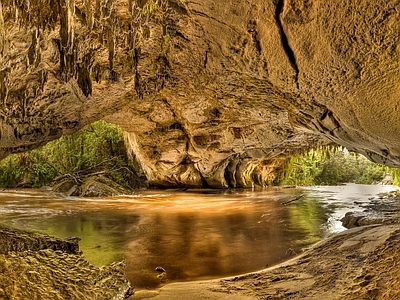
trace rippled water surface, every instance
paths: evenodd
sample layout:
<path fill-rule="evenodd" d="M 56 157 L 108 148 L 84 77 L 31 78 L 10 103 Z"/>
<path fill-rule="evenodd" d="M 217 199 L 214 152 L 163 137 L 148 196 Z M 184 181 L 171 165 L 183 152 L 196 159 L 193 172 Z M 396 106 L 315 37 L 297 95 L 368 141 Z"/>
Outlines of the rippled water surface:
<path fill-rule="evenodd" d="M 392 186 L 371 186 L 351 184 L 345 186 L 269 189 L 257 191 L 245 190 L 220 191 L 216 190 L 160 191 L 143 191 L 134 196 L 93 199 L 66 198 L 46 190 L 3 190 L 0 194 L 0 222 L 24 229 L 32 229 L 63 238 L 76 235 L 81 238 L 80 246 L 84 256 L 93 264 L 98 266 L 125 259 L 127 264 L 126 274 L 137 289 L 153 288 L 165 282 L 191 280 L 219 277 L 255 271 L 289 258 L 332 233 L 343 230 L 340 220 L 347 211 L 362 210 L 359 206 L 378 194 L 398 189 Z M 159 265 L 167 271 L 161 278 L 155 269 Z"/>

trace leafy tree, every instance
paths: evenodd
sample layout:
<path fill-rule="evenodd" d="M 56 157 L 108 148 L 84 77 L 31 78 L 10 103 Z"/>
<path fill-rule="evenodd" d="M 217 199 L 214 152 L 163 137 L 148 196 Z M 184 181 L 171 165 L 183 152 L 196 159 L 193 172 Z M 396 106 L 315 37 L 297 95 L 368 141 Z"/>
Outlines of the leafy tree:
<path fill-rule="evenodd" d="M 339 147 L 321 147 L 323 148 L 313 149 L 300 155 L 297 155 L 290 158 L 283 176 L 281 184 L 288 185 L 336 185 L 347 182 L 353 182 L 363 184 L 370 184 L 382 181 L 386 174 L 391 174 L 394 179 L 394 183 L 400 184 L 400 173 L 398 169 L 394 169 L 381 165 L 373 163 L 361 155 L 349 152 L 347 149 Z"/>
<path fill-rule="evenodd" d="M 11 155 L 0 162 L 0 187 L 14 187 L 22 183 L 30 184 L 35 187 L 39 187 L 51 183 L 58 176 L 65 174 L 71 174 L 85 171 L 89 172 L 106 171 L 108 177 L 121 184 L 127 186 L 131 186 L 137 177 L 127 158 L 123 135 L 121 130 L 118 126 L 101 121 L 99 121 L 90 125 L 71 135 L 64 136 L 57 140 L 49 143 L 44 146 L 25 153 Z"/>

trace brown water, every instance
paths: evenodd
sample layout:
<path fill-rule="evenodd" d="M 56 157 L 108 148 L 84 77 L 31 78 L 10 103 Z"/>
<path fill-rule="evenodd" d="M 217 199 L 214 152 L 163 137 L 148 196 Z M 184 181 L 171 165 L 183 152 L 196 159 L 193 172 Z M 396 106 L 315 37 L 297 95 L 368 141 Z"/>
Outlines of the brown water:
<path fill-rule="evenodd" d="M 334 187 L 313 187 L 298 189 L 273 189 L 257 191 L 243 190 L 220 191 L 214 190 L 170 191 L 151 191 L 139 192 L 136 196 L 94 199 L 66 198 L 46 190 L 5 190 L 0 193 L 0 222 L 24 229 L 32 229 L 63 238 L 70 236 L 77 236 L 81 238 L 80 245 L 84 256 L 93 264 L 98 266 L 125 259 L 127 263 L 126 274 L 137 289 L 154 288 L 165 282 L 213 278 L 255 271 L 289 258 L 333 232 L 344 230 L 339 220 L 348 211 L 360 210 L 359 203 L 367 203 L 372 196 L 398 188 L 390 186 L 370 186 L 350 184 L 346 186 Z M 155 269 L 159 265 L 167 271 L 163 278 L 159 278 Z M 300 195 L 304 195 L 301 199 L 285 205 L 283 203 L 294 199 Z"/>

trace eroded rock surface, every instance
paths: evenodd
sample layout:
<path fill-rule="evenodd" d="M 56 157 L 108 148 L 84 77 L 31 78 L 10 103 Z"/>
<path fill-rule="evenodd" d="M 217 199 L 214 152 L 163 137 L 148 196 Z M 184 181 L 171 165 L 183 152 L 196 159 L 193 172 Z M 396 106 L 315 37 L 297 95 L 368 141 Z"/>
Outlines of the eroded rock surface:
<path fill-rule="evenodd" d="M 50 249 L 54 251 L 61 251 L 70 254 L 80 254 L 78 242 L 79 238 L 71 238 L 64 240 L 59 239 L 55 238 L 45 235 L 37 234 L 29 231 L 29 233 L 11 228 L 5 227 L 0 224 L 0 238 L 1 242 L 0 247 L 0 254 L 7 254 L 10 252 L 37 251 L 45 249 Z"/>
<path fill-rule="evenodd" d="M 80 254 L 77 240 L 66 241 L 35 233 L 18 230 L 0 226 L 0 299 L 52 299 L 116 299 L 125 299 L 132 295 L 132 290 L 129 282 L 124 275 L 124 263 L 114 263 L 108 266 L 97 268 L 89 264 Z"/>
<path fill-rule="evenodd" d="M 378 0 L 357 1 L 287 0 L 248 1 L 128 0 L 72 0 L 52 1 L 22 0 L 18 1 L 4 0 L 0 6 L 0 133 L 0 156 L 35 147 L 74 131 L 91 122 L 100 119 L 119 124 L 124 130 L 132 152 L 140 162 L 151 184 L 224 187 L 263 185 L 273 183 L 288 154 L 315 146 L 333 142 L 362 153 L 374 161 L 393 166 L 400 166 L 400 121 L 398 117 L 400 68 L 399 19 L 398 2 Z"/>

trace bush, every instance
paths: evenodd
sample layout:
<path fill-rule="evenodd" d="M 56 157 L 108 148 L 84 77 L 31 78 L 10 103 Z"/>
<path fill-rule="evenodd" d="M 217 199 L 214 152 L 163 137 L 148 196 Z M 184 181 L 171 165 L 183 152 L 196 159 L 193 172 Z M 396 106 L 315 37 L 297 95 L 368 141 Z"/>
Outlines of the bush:
<path fill-rule="evenodd" d="M 19 155 L 13 155 L 11 156 L 10 156 L 6 159 L 0 162 L 0 187 L 13 187 L 17 185 L 20 181 L 22 181 L 24 174 L 24 169 L 20 164 L 20 160 L 18 156 Z"/>
<path fill-rule="evenodd" d="M 301 155 L 294 156 L 290 158 L 282 178 L 281 184 L 288 185 L 336 185 L 348 182 L 353 182 L 363 184 L 370 184 L 382 181 L 387 173 L 392 174 L 395 180 L 400 177 L 400 172 L 396 169 L 392 169 L 386 166 L 376 164 L 370 161 L 363 156 L 358 154 L 349 152 L 347 149 L 339 147 L 325 147 L 311 150 Z"/>

